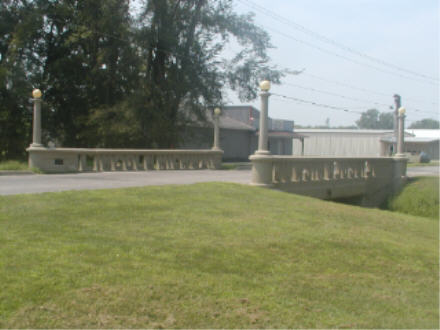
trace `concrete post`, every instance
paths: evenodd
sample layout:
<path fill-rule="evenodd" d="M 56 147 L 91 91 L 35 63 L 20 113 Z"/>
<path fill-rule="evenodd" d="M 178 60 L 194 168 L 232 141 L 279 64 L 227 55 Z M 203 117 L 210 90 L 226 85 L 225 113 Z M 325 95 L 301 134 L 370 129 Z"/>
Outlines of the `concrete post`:
<path fill-rule="evenodd" d="M 404 144 L 404 125 L 405 111 L 405 107 L 404 109 L 403 107 L 399 109 L 398 114 L 398 131 L 397 148 L 397 152 L 396 157 L 404 157 L 404 149 L 405 151 Z"/>
<path fill-rule="evenodd" d="M 301 145 L 301 156 L 304 156 L 304 137 L 302 137 L 301 139 L 300 137 Z"/>
<path fill-rule="evenodd" d="M 220 137 L 219 118 L 221 112 L 220 108 L 215 108 L 214 111 L 214 140 L 212 150 L 221 150 L 220 145 Z"/>
<path fill-rule="evenodd" d="M 396 94 L 392 97 L 394 97 L 395 108 L 394 113 L 393 127 L 394 133 L 394 137 L 396 142 L 393 145 L 393 152 L 396 153 L 397 153 L 397 143 L 399 131 L 399 125 L 398 112 L 401 106 L 401 99 L 400 95 Z"/>
<path fill-rule="evenodd" d="M 398 134 L 396 144 L 397 142 L 397 152 L 395 155 L 394 159 L 393 173 L 394 171 L 393 180 L 393 185 L 392 187 L 394 195 L 399 192 L 403 186 L 406 180 L 406 173 L 407 163 L 408 159 L 405 157 L 404 150 L 405 150 L 404 145 L 404 123 L 406 109 L 402 107 L 398 109 Z"/>
<path fill-rule="evenodd" d="M 42 143 L 41 142 L 41 105 L 42 101 L 40 98 L 34 97 L 32 100 L 34 104 L 33 115 L 33 141 L 30 147 L 43 147 Z"/>
<path fill-rule="evenodd" d="M 267 89 L 262 89 L 260 94 L 261 100 L 261 107 L 259 131 L 258 149 L 255 154 L 260 155 L 269 155 L 270 151 L 268 149 L 268 99 L 270 95 Z"/>
<path fill-rule="evenodd" d="M 252 163 L 252 178 L 251 185 L 265 186 L 268 187 L 272 186 L 272 157 L 268 148 L 268 99 L 270 95 L 269 91 L 270 87 L 270 82 L 266 80 L 260 83 L 261 94 L 260 92 L 261 102 L 260 125 L 259 130 L 258 149 L 253 156 L 249 156 Z"/>

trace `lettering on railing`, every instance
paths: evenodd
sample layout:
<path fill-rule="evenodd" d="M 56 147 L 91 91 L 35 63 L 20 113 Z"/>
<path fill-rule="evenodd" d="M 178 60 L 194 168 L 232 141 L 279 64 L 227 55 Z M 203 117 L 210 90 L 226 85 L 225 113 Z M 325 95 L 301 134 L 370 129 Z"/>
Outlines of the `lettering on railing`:
<path fill-rule="evenodd" d="M 370 158 L 372 159 L 361 158 L 357 159 L 353 158 L 316 158 L 272 157 L 272 183 L 278 184 L 293 183 L 298 183 L 349 180 L 365 180 L 369 178 L 382 177 L 389 175 L 390 170 L 389 166 L 385 166 L 388 162 L 390 166 L 391 163 L 379 158 Z"/>
<path fill-rule="evenodd" d="M 77 171 L 79 172 L 92 171 L 98 172 L 103 171 L 139 171 L 162 170 L 185 170 L 208 169 L 217 169 L 220 167 L 223 151 L 219 150 L 164 150 L 108 149 L 99 149 L 51 148 L 41 148 L 37 149 L 29 149 L 33 166 L 39 168 L 44 171 Z M 56 158 L 57 167 L 52 166 L 54 162 Z M 61 159 L 63 163 L 60 167 L 61 161 Z"/>
<path fill-rule="evenodd" d="M 399 190 L 406 178 L 406 158 L 376 157 L 360 158 L 342 157 L 298 157 L 263 155 L 257 155 L 249 157 L 253 164 L 252 173 L 252 184 L 260 186 L 272 187 L 286 191 L 324 199 L 361 198 L 363 205 L 377 206 L 384 202 L 391 194 Z"/>

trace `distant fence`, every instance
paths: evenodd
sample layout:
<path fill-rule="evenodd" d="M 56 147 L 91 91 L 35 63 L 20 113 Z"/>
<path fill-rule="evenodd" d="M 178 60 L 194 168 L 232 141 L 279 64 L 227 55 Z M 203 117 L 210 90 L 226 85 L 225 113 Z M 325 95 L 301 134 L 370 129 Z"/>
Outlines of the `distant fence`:
<path fill-rule="evenodd" d="M 384 201 L 389 195 L 401 188 L 406 176 L 406 158 L 377 157 L 367 158 L 337 157 L 299 157 L 277 156 L 263 156 L 255 155 L 250 157 L 253 164 L 252 184 L 267 186 L 287 191 L 324 199 L 339 199 L 361 196 L 364 205 L 377 205 Z"/>
<path fill-rule="evenodd" d="M 136 171 L 159 170 L 184 170 L 207 169 L 216 169 L 220 168 L 223 151 L 219 150 L 177 150 L 141 149 L 97 149 L 75 148 L 31 148 L 26 149 L 29 153 L 29 165 L 45 172 L 80 172 L 93 171 L 97 172 L 102 171 Z"/>

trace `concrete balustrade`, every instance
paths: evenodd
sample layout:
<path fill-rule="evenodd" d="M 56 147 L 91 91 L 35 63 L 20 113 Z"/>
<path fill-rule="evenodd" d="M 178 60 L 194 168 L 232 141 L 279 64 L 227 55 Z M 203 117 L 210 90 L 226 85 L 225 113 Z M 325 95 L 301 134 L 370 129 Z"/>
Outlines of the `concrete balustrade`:
<path fill-rule="evenodd" d="M 391 194 L 399 190 L 406 178 L 406 158 L 389 158 L 379 157 L 373 158 L 317 157 L 302 157 L 268 156 L 255 155 L 250 157 L 253 164 L 252 184 L 274 188 L 286 191 L 324 199 L 340 199 L 356 197 L 362 198 L 362 205 L 376 206 L 380 204 Z"/>
<path fill-rule="evenodd" d="M 97 149 L 75 148 L 30 148 L 26 149 L 29 153 L 29 166 L 40 169 L 45 172 L 80 172 L 93 171 L 97 172 L 104 171 L 136 171 L 159 170 L 184 170 L 207 169 L 216 169 L 220 168 L 223 151 L 219 150 L 178 150 L 134 149 Z"/>

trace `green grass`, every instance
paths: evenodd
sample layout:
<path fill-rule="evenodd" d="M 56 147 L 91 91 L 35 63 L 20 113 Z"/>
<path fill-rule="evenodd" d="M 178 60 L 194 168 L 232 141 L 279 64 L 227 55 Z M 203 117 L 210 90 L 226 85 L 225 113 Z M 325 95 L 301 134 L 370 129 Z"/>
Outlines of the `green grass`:
<path fill-rule="evenodd" d="M 439 177 L 418 177 L 409 179 L 409 181 L 401 192 L 389 202 L 389 209 L 393 211 L 436 219 L 439 220 Z"/>
<path fill-rule="evenodd" d="M 7 161 L 1 161 L 0 164 L 0 171 L 29 171 L 29 168 L 27 163 L 22 161 L 9 160 Z"/>
<path fill-rule="evenodd" d="M 324 328 L 437 328 L 439 323 L 439 281 L 438 222 L 430 219 L 385 211 L 338 204 L 261 188 L 232 184 L 210 183 L 182 186 L 169 186 L 8 196 L 0 196 L 0 328 Z"/>
<path fill-rule="evenodd" d="M 244 167 L 250 167 L 250 163 L 248 162 L 222 162 L 221 167 L 222 170 L 233 170 L 240 169 Z"/>
<path fill-rule="evenodd" d="M 238 165 L 237 163 L 226 163 L 222 162 L 221 166 L 221 170 L 233 170 L 237 169 Z"/>
<path fill-rule="evenodd" d="M 440 162 L 438 161 L 431 161 L 428 163 L 407 163 L 407 166 L 410 167 L 428 166 L 440 166 Z"/>

